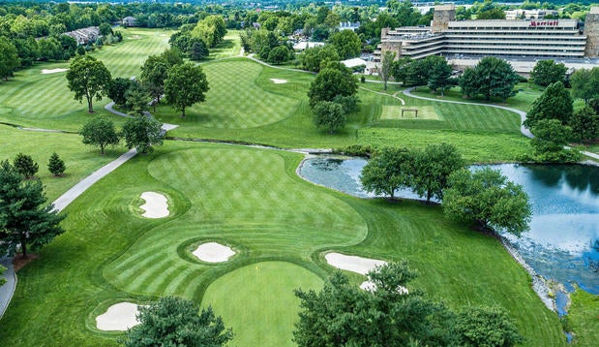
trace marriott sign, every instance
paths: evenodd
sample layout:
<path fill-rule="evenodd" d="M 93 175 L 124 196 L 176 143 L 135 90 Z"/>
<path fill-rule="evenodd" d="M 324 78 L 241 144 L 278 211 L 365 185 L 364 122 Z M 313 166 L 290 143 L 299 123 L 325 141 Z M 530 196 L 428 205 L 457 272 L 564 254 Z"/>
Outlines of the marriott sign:
<path fill-rule="evenodd" d="M 529 25 L 530 27 L 545 26 L 556 26 L 560 23 L 559 22 L 558 20 L 548 21 L 539 21 L 531 20 L 530 24 Z"/>

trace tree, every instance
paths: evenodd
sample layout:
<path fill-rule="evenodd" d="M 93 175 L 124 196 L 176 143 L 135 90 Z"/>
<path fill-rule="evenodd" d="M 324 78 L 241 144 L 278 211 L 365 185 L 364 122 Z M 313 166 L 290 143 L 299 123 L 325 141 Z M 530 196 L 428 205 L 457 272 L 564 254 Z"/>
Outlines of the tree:
<path fill-rule="evenodd" d="M 200 39 L 192 38 L 190 41 L 190 46 L 187 52 L 191 60 L 198 61 L 208 57 L 209 55 L 209 50 L 205 42 Z"/>
<path fill-rule="evenodd" d="M 6 283 L 6 279 L 2 276 L 1 276 L 4 272 L 5 271 L 8 269 L 1 265 L 0 266 L 0 287 Z"/>
<path fill-rule="evenodd" d="M 111 77 L 110 73 L 103 63 L 90 55 L 76 56 L 71 62 L 69 70 L 66 75 L 69 89 L 75 93 L 75 100 L 82 101 L 83 97 L 87 99 L 89 113 L 93 113 L 93 105 L 92 103 L 94 98 L 99 101 L 105 93 L 111 81 Z"/>
<path fill-rule="evenodd" d="M 538 121 L 532 129 L 532 133 L 536 136 L 531 140 L 531 144 L 537 153 L 558 152 L 562 150 L 564 146 L 568 145 L 568 141 L 572 136 L 572 130 L 569 126 L 564 126 L 558 119 L 544 119 L 539 121 Z"/>
<path fill-rule="evenodd" d="M 599 116 L 595 112 L 595 111 L 592 107 L 585 105 L 584 107 L 574 112 L 571 118 L 570 117 L 569 125 L 572 129 L 572 134 L 574 139 L 581 142 L 592 141 L 596 139 L 599 135 Z"/>
<path fill-rule="evenodd" d="M 275 47 L 271 50 L 270 51 L 266 60 L 270 63 L 275 64 L 280 64 L 285 62 L 289 60 L 290 53 L 289 49 L 285 46 L 278 46 L 276 47 Z"/>
<path fill-rule="evenodd" d="M 347 120 L 342 105 L 334 102 L 324 101 L 318 101 L 313 108 L 314 118 L 314 124 L 319 128 L 326 130 L 331 134 L 332 134 L 337 130 L 345 126 Z"/>
<path fill-rule="evenodd" d="M 115 145 L 119 143 L 120 139 L 112 121 L 104 117 L 94 117 L 83 126 L 79 134 L 83 136 L 83 143 L 88 145 L 99 146 L 101 150 L 101 154 L 105 155 L 105 148 L 110 145 Z"/>
<path fill-rule="evenodd" d="M 599 67 L 595 67 L 589 70 L 585 69 L 576 70 L 570 77 L 569 81 L 572 89 L 572 97 L 581 99 L 588 102 L 590 100 L 599 96 Z"/>
<path fill-rule="evenodd" d="M 21 63 L 19 58 L 17 49 L 6 37 L 0 36 L 0 78 L 3 78 L 8 81 L 8 77 L 12 76 L 14 70 L 19 67 Z"/>
<path fill-rule="evenodd" d="M 458 314 L 457 323 L 455 327 L 459 342 L 459 346 L 466 347 L 512 347 L 524 341 L 524 339 L 519 333 L 514 323 L 505 310 L 499 307 L 482 307 L 478 306 L 465 309 Z"/>
<path fill-rule="evenodd" d="M 465 163 L 455 146 L 444 143 L 437 145 L 429 145 L 423 150 L 415 152 L 412 168 L 412 179 L 410 185 L 413 191 L 421 197 L 425 196 L 428 204 L 431 198 L 435 198 L 439 201 L 443 199 L 443 191 L 447 188 L 449 176 L 454 172 L 464 167 Z"/>
<path fill-rule="evenodd" d="M 450 174 L 448 181 L 449 188 L 445 190 L 442 205 L 446 216 L 457 221 L 476 223 L 477 227 L 483 230 L 502 229 L 517 236 L 528 229 L 528 224 L 531 218 L 531 208 L 527 195 L 521 186 L 510 181 L 497 170 L 487 167 L 473 171 L 463 169 Z"/>
<path fill-rule="evenodd" d="M 208 82 L 202 68 L 191 63 L 185 63 L 180 65 L 175 65 L 168 70 L 167 77 L 165 81 L 165 95 L 172 106 L 177 110 L 181 111 L 181 117 L 185 119 L 185 113 L 186 107 L 190 106 L 196 103 L 205 101 L 205 94 L 209 89 Z"/>
<path fill-rule="evenodd" d="M 125 96 L 127 92 L 132 86 L 134 83 L 131 79 L 119 77 L 111 80 L 110 84 L 109 84 L 107 89 L 106 96 L 112 100 L 116 104 L 121 106 L 125 106 L 126 102 L 126 98 Z"/>
<path fill-rule="evenodd" d="M 365 190 L 369 192 L 373 192 L 378 195 L 384 194 L 394 200 L 394 193 L 397 189 L 410 186 L 411 178 L 410 174 L 414 159 L 414 154 L 404 148 L 385 147 L 370 159 L 361 172 L 360 179 L 362 185 Z"/>
<path fill-rule="evenodd" d="M 405 56 L 407 57 L 401 57 L 397 60 L 393 62 L 392 69 L 392 75 L 397 83 L 401 81 L 404 85 L 407 85 L 406 79 L 407 73 L 407 71 L 412 61 L 411 57 Z"/>
<path fill-rule="evenodd" d="M 556 82 L 564 82 L 567 70 L 566 66 L 562 63 L 557 63 L 553 60 L 549 59 L 550 60 L 539 60 L 534 67 L 530 74 L 531 80 L 534 83 L 541 86 L 547 86 Z"/>
<path fill-rule="evenodd" d="M 318 101 L 334 101 L 335 98 L 339 96 L 351 96 L 356 94 L 358 86 L 357 81 L 350 71 L 342 66 L 340 67 L 328 67 L 321 70 L 311 84 L 308 93 L 310 101 L 310 106 L 313 107 Z"/>
<path fill-rule="evenodd" d="M 562 82 L 555 82 L 547 87 L 543 92 L 533 103 L 530 110 L 527 115 L 527 119 L 523 123 L 526 127 L 532 128 L 541 120 L 555 119 L 559 120 L 562 124 L 567 124 L 569 121 L 573 113 L 573 101 L 568 90 L 564 86 Z"/>
<path fill-rule="evenodd" d="M 405 79 L 404 83 L 411 86 L 426 85 L 428 80 L 430 71 L 430 60 L 424 59 L 417 60 L 412 60 L 407 67 L 405 74 Z"/>
<path fill-rule="evenodd" d="M 314 72 L 319 72 L 324 65 L 329 62 L 334 61 L 339 61 L 340 59 L 339 55 L 336 50 L 332 45 L 326 45 L 322 47 L 307 48 L 300 56 L 300 61 L 302 69 Z"/>
<path fill-rule="evenodd" d="M 23 181 L 23 176 L 7 161 L 1 161 L 0 167 L 0 214 L 0 254 L 14 255 L 20 247 L 23 258 L 28 258 L 28 247 L 34 252 L 51 241 L 54 237 L 65 232 L 59 225 L 65 216 L 53 211 L 53 205 L 45 205 L 46 199 L 40 179 Z"/>
<path fill-rule="evenodd" d="M 355 32 L 351 30 L 342 30 L 332 35 L 329 39 L 329 43 L 333 45 L 337 51 L 341 60 L 353 58 L 359 56 L 362 47 L 361 40 Z"/>
<path fill-rule="evenodd" d="M 151 100 L 150 96 L 145 88 L 138 84 L 134 84 L 126 93 L 126 105 L 129 110 L 129 114 L 140 116 L 144 115 L 144 112 L 148 110 Z"/>
<path fill-rule="evenodd" d="M 63 174 L 66 169 L 66 166 L 64 162 L 59 156 L 56 152 L 54 152 L 49 159 L 48 165 L 48 169 L 50 173 L 51 173 L 55 176 L 59 176 Z"/>
<path fill-rule="evenodd" d="M 479 76 L 478 80 L 480 84 L 478 90 L 478 94 L 482 94 L 487 101 L 492 97 L 500 97 L 504 102 L 507 98 L 515 95 L 517 91 L 513 89 L 519 81 L 519 77 L 515 72 L 510 64 L 504 60 L 490 56 L 481 59 L 475 67 L 475 73 Z"/>
<path fill-rule="evenodd" d="M 443 97 L 446 88 L 450 85 L 450 80 L 452 69 L 448 64 L 446 59 L 442 57 L 438 56 L 430 56 L 426 58 L 431 60 L 430 61 L 431 66 L 428 78 L 428 87 L 434 92 L 440 90 Z"/>
<path fill-rule="evenodd" d="M 16 170 L 26 179 L 33 179 L 35 174 L 39 171 L 39 165 L 34 161 L 30 155 L 26 155 L 22 153 L 18 153 L 15 157 L 13 161 L 13 165 Z"/>
<path fill-rule="evenodd" d="M 165 58 L 161 56 L 154 55 L 149 57 L 144 63 L 141 68 L 141 79 L 142 83 L 148 91 L 150 95 L 155 101 L 153 103 L 154 107 L 159 101 L 164 92 L 164 87 L 165 81 L 168 75 L 168 65 Z"/>
<path fill-rule="evenodd" d="M 475 69 L 470 67 L 465 69 L 461 77 L 460 78 L 459 83 L 461 90 L 463 96 L 468 98 L 477 96 L 480 84 L 479 81 L 479 76 L 477 76 Z"/>
<path fill-rule="evenodd" d="M 198 316 L 199 307 L 191 301 L 185 299 L 172 297 L 164 297 L 147 306 L 138 306 L 139 312 L 137 317 L 140 323 L 126 331 L 120 341 L 123 347 L 158 347 L 162 346 L 185 347 L 201 347 L 205 346 L 216 347 L 224 346 L 233 336 L 231 329 L 226 329 L 221 317 L 215 315 L 211 307 L 201 310 Z"/>
<path fill-rule="evenodd" d="M 384 86 L 384 90 L 387 90 L 387 83 L 392 74 L 393 67 L 393 63 L 396 56 L 396 52 L 388 51 L 386 51 L 383 55 L 381 61 L 380 76 Z"/>
<path fill-rule="evenodd" d="M 346 346 L 361 347 L 384 346 L 389 347 L 412 346 L 424 346 L 437 347 L 453 345 L 453 337 L 449 331 L 454 316 L 446 307 L 427 300 L 419 291 L 406 290 L 406 286 L 416 275 L 405 262 L 389 264 L 378 268 L 368 274 L 376 289 L 369 291 L 361 289 L 340 272 L 336 272 L 326 281 L 322 290 L 318 292 L 312 290 L 308 291 L 296 290 L 295 294 L 300 300 L 299 320 L 296 324 L 293 333 L 293 340 L 300 347 L 314 347 L 318 346 L 339 347 Z"/>
<path fill-rule="evenodd" d="M 123 127 L 122 134 L 126 142 L 127 148 L 137 148 L 137 150 L 143 154 L 152 153 L 154 145 L 161 145 L 163 136 L 161 128 L 162 124 L 154 118 L 150 116 L 141 116 L 128 119 Z"/>
<path fill-rule="evenodd" d="M 99 30 L 101 35 L 106 36 L 112 34 L 113 32 L 111 27 L 110 24 L 106 23 L 101 23 L 99 26 Z"/>

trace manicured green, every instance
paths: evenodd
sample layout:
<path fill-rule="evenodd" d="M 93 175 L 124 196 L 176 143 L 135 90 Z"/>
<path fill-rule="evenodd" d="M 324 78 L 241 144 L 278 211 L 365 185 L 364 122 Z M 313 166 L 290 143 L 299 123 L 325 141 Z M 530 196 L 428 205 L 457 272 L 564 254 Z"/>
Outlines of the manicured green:
<path fill-rule="evenodd" d="M 253 345 L 289 347 L 296 346 L 291 342 L 293 326 L 298 321 L 297 308 L 300 302 L 293 294 L 294 290 L 300 288 L 304 290 L 319 290 L 322 285 L 322 279 L 311 272 L 297 265 L 283 262 L 263 262 L 245 266 L 229 273 L 213 282 L 206 291 L 203 301 L 203 306 L 212 305 L 219 308 L 219 312 L 228 326 L 232 327 L 236 334 L 231 344 L 238 346 L 249 346 Z"/>
<path fill-rule="evenodd" d="M 243 31 L 228 29 L 226 34 L 222 42 L 216 45 L 216 47 L 209 49 L 210 53 L 209 59 L 214 59 L 212 60 L 234 57 L 241 55 L 241 40 L 239 34 Z"/>

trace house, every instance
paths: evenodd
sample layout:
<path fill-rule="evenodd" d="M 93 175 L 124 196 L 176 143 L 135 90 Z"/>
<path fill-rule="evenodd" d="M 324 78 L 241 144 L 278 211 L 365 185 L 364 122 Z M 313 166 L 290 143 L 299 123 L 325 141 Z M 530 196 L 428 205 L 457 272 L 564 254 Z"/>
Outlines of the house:
<path fill-rule="evenodd" d="M 358 29 L 360 26 L 360 22 L 358 21 L 356 22 L 340 22 L 338 27 L 336 28 L 340 31 L 345 30 L 350 30 L 354 31 Z"/>
<path fill-rule="evenodd" d="M 122 19 L 122 25 L 125 27 L 133 27 L 137 26 L 136 19 L 137 18 L 130 16 L 128 16 Z"/>
<path fill-rule="evenodd" d="M 100 34 L 99 27 L 95 26 L 80 29 L 73 31 L 67 32 L 63 34 L 74 38 L 78 45 L 85 45 L 91 42 L 95 42 L 99 38 Z"/>
<path fill-rule="evenodd" d="M 304 42 L 299 42 L 293 45 L 293 49 L 296 51 L 303 51 L 309 48 L 312 48 L 320 46 L 324 46 L 324 42 L 310 42 L 302 41 Z"/>

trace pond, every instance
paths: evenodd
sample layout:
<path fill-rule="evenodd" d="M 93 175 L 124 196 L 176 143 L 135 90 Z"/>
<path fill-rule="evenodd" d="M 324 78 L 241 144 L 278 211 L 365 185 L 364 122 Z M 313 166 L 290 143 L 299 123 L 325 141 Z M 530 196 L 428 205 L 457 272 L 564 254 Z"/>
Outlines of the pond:
<path fill-rule="evenodd" d="M 555 281 L 564 285 L 567 290 L 572 291 L 575 285 L 592 294 L 599 295 L 599 167 L 577 165 L 569 166 L 554 166 L 503 164 L 491 166 L 499 170 L 511 180 L 522 185 L 530 198 L 533 210 L 533 215 L 529 231 L 518 238 L 509 235 L 505 235 L 527 264 L 545 279 Z M 319 157 L 306 160 L 299 170 L 300 175 L 309 181 L 341 191 L 362 198 L 375 197 L 362 189 L 359 179 L 360 173 L 366 163 L 365 159 L 344 159 Z M 397 196 L 405 198 L 418 199 L 416 195 L 409 190 L 397 191 Z"/>

